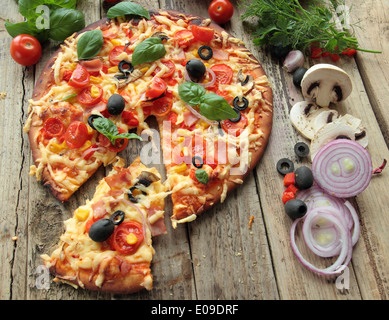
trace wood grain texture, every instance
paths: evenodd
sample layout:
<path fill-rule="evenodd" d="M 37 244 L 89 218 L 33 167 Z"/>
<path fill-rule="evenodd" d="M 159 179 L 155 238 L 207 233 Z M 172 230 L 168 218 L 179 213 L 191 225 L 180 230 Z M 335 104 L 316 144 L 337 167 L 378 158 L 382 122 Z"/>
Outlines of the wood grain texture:
<path fill-rule="evenodd" d="M 357 209 L 361 224 L 361 236 L 354 250 L 353 258 L 350 267 L 349 290 L 338 290 L 333 279 L 320 277 L 305 269 L 296 259 L 290 247 L 289 230 L 292 222 L 285 214 L 281 199 L 284 188 L 281 177 L 274 167 L 280 157 L 287 157 L 294 161 L 296 167 L 311 164 L 294 156 L 293 145 L 299 141 L 305 141 L 290 124 L 289 112 L 294 103 L 304 99 L 292 83 L 292 76 L 283 70 L 280 61 L 272 59 L 267 51 L 252 44 L 250 24 L 240 20 L 242 9 L 232 0 L 235 10 L 233 18 L 224 26 L 228 32 L 243 40 L 265 69 L 274 90 L 274 111 L 273 128 L 269 144 L 262 159 L 240 187 L 223 202 L 188 225 L 180 225 L 174 231 L 170 225 L 169 216 L 172 210 L 169 200 L 166 210 L 167 234 L 156 237 L 152 241 L 156 252 L 153 261 L 154 289 L 150 292 L 143 291 L 130 295 L 115 295 L 77 290 L 62 284 L 50 283 L 50 289 L 38 289 L 40 254 L 51 252 L 57 244 L 59 235 L 63 232 L 63 221 L 72 215 L 72 211 L 94 194 L 96 184 L 111 168 L 101 168 L 65 205 L 59 202 L 28 173 L 32 162 L 27 135 L 22 130 L 27 114 L 28 100 L 31 96 L 34 84 L 48 58 L 58 48 L 58 44 L 52 42 L 45 44 L 41 61 L 34 67 L 25 68 L 14 63 L 8 52 L 11 38 L 0 26 L 0 70 L 8 77 L 0 77 L 0 92 L 7 92 L 5 99 L 0 99 L 0 138 L 1 156 L 0 177 L 2 184 L 0 195 L 0 256 L 2 263 L 0 270 L 0 299 L 30 299 L 74 300 L 117 299 L 135 300 L 142 299 L 158 300 L 181 299 L 244 299 L 249 300 L 300 299 L 331 300 L 388 299 L 389 285 L 389 239 L 386 234 L 389 226 L 388 170 L 373 178 L 371 184 L 362 194 L 351 200 Z M 362 119 L 370 135 L 368 151 L 372 154 L 373 167 L 379 166 L 384 158 L 389 159 L 388 143 L 389 119 L 386 112 L 388 83 L 388 1 L 382 0 L 352 1 L 352 19 L 359 19 L 363 29 L 356 29 L 357 36 L 363 48 L 383 50 L 381 55 L 358 53 L 356 58 L 344 58 L 335 64 L 349 72 L 353 82 L 353 92 L 347 100 L 335 108 L 341 113 L 349 113 Z M 168 0 L 135 1 L 148 9 L 172 9 L 207 17 L 207 9 L 210 1 Z M 79 2 L 78 8 L 85 13 L 87 25 L 105 16 L 108 5 L 103 1 L 85 0 Z M 14 1 L 8 1 L 0 4 L 3 20 L 22 21 Z M 130 165 L 146 142 L 130 141 L 128 148 L 120 154 Z M 322 266 L 331 262 L 316 257 L 302 247 L 302 252 L 314 263 Z M 321 62 L 332 63 L 328 58 L 314 61 L 306 60 L 306 66 Z M 150 127 L 157 129 L 156 121 L 150 120 Z M 161 175 L 165 172 L 163 165 L 158 165 Z M 255 217 L 250 230 L 248 222 Z M 17 241 L 12 241 L 12 236 L 18 236 Z"/>

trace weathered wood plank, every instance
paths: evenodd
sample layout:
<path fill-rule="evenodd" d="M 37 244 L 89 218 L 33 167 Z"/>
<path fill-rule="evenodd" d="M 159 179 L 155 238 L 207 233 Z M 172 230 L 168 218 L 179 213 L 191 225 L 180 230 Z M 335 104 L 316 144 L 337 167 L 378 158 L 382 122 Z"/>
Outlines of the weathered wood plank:
<path fill-rule="evenodd" d="M 25 141 L 23 130 L 24 121 L 26 117 L 25 101 L 31 93 L 34 71 L 34 67 L 24 67 L 15 63 L 11 57 L 9 51 L 12 38 L 8 34 L 4 27 L 5 18 L 1 18 L 0 37 L 1 46 L 0 51 L 0 69 L 3 75 L 0 80 L 0 91 L 7 94 L 5 98 L 0 100 L 1 124 L 0 134 L 1 158 L 0 174 L 2 183 L 2 191 L 0 197 L 0 239 L 1 243 L 0 254 L 2 265 L 0 269 L 0 276 L 2 280 L 0 286 L 0 299 L 23 299 L 27 296 L 25 295 L 27 260 L 27 235 L 28 213 L 29 203 L 26 195 L 28 191 L 29 170 L 28 161 L 29 148 Z M 9 1 L 1 6 L 2 10 L 12 17 L 12 22 L 18 22 L 23 21 L 23 17 L 19 14 L 16 3 Z M 12 241 L 13 236 L 17 236 L 17 241 Z"/>
<path fill-rule="evenodd" d="M 387 111 L 388 99 L 387 93 L 389 82 L 389 35 L 388 31 L 389 27 L 389 3 L 387 0 L 351 1 L 347 0 L 346 3 L 350 8 L 350 24 L 356 24 L 357 25 L 354 29 L 357 37 L 362 48 L 373 50 L 382 51 L 382 54 L 377 54 L 358 52 L 356 56 L 356 62 L 371 104 L 387 145 L 389 144 L 389 115 Z"/>

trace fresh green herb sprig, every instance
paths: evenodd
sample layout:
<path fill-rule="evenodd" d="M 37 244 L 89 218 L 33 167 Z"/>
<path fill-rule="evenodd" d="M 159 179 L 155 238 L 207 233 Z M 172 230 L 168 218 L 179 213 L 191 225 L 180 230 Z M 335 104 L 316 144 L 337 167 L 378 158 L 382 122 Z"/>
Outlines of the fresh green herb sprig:
<path fill-rule="evenodd" d="M 118 129 L 114 122 L 106 118 L 102 117 L 98 117 L 93 121 L 93 125 L 97 131 L 104 135 L 105 136 L 111 141 L 112 145 L 116 145 L 115 144 L 116 139 L 134 139 L 143 140 L 137 134 L 133 133 L 119 133 Z"/>
<path fill-rule="evenodd" d="M 241 19 L 257 18 L 256 29 L 253 34 L 254 40 L 254 44 L 260 46 L 272 46 L 289 47 L 293 49 L 298 49 L 304 52 L 306 48 L 313 44 L 331 53 L 341 53 L 351 48 L 361 51 L 379 53 L 379 51 L 376 51 L 360 48 L 357 38 L 348 30 L 344 29 L 340 30 L 334 18 L 336 14 L 336 9 L 342 2 L 337 0 L 331 0 L 331 5 L 326 5 L 323 1 L 311 0 L 304 1 L 304 8 L 298 0 L 253 0 L 247 1 L 243 4 L 245 11 Z"/>
<path fill-rule="evenodd" d="M 18 7 L 19 13 L 27 20 L 19 23 L 13 23 L 8 20 L 5 23 L 5 27 L 8 33 L 13 37 L 15 37 L 20 34 L 28 34 L 34 36 L 41 42 L 51 39 L 58 41 L 62 41 L 74 33 L 84 28 L 85 26 L 85 19 L 83 13 L 75 9 L 76 5 L 76 0 L 18 0 Z"/>
<path fill-rule="evenodd" d="M 193 107 L 198 105 L 199 107 L 200 114 L 210 120 L 219 121 L 236 118 L 238 115 L 234 110 L 228 103 L 224 98 L 214 93 L 206 93 L 206 91 L 203 87 L 196 83 L 188 81 L 178 86 L 178 92 L 180 97 L 184 102 Z"/>

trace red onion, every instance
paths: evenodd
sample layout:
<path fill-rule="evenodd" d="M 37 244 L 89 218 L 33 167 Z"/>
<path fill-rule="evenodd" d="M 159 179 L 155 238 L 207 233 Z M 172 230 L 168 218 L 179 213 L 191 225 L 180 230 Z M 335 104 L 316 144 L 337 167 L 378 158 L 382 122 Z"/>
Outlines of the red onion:
<path fill-rule="evenodd" d="M 338 139 L 328 143 L 318 151 L 312 162 L 312 172 L 316 183 L 325 191 L 330 194 L 340 198 L 347 198 L 355 196 L 361 193 L 369 185 L 372 175 L 372 163 L 370 155 L 367 150 L 355 141 L 344 139 Z"/>
<path fill-rule="evenodd" d="M 192 113 L 192 114 L 208 123 L 208 124 L 213 125 L 217 125 L 218 123 L 219 122 L 210 120 L 204 116 L 202 115 L 191 106 L 188 104 L 186 104 L 186 106 Z"/>
<path fill-rule="evenodd" d="M 327 206 L 323 207 L 318 207 L 308 211 L 304 218 L 296 219 L 293 223 L 290 232 L 290 238 L 292 249 L 299 261 L 307 268 L 312 271 L 322 275 L 337 275 L 347 266 L 351 259 L 352 253 L 352 238 L 344 220 L 340 216 L 339 211 L 332 207 Z M 338 256 L 335 262 L 330 266 L 326 268 L 319 268 L 314 265 L 305 259 L 298 248 L 295 239 L 295 234 L 296 228 L 300 220 L 304 220 L 303 229 L 304 238 L 308 247 L 315 253 L 325 257 Z M 324 246 L 317 242 L 313 241 L 313 238 L 311 234 L 313 227 L 319 221 L 324 221 L 333 228 L 332 233 L 335 237 L 334 241 L 329 242 L 328 246 Z"/>
<path fill-rule="evenodd" d="M 211 80 L 209 80 L 209 82 L 204 83 L 198 82 L 199 85 L 205 88 L 210 86 L 214 85 L 214 84 L 216 80 L 216 76 L 214 72 L 214 71 L 207 67 L 206 66 L 206 70 L 211 78 Z M 188 72 L 187 71 L 185 67 L 185 69 L 184 76 L 186 81 L 191 81 L 193 82 L 189 76 Z"/>

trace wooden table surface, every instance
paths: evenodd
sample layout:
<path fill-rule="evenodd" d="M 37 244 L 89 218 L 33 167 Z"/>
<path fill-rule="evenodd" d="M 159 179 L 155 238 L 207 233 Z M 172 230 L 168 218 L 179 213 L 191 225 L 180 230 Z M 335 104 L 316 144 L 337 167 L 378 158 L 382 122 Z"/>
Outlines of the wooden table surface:
<path fill-rule="evenodd" d="M 174 231 L 169 222 L 171 204 L 167 209 L 167 234 L 154 238 L 153 243 L 156 252 L 152 265 L 155 289 L 130 295 L 113 295 L 86 291 L 55 283 L 47 289 L 37 288 L 40 272 L 41 254 L 51 252 L 63 230 L 63 221 L 70 217 L 73 211 L 93 195 L 97 183 L 110 168 L 102 168 L 65 204 L 61 204 L 29 174 L 32 159 L 28 139 L 22 128 L 27 117 L 28 100 L 31 96 L 35 81 L 49 56 L 58 46 L 57 42 L 45 44 L 41 60 L 35 67 L 22 67 L 14 62 L 9 53 L 11 38 L 4 28 L 4 21 L 18 22 L 23 20 L 13 0 L 1 1 L 0 52 L 0 91 L 7 95 L 0 99 L 0 148 L 1 152 L 0 181 L 0 298 L 18 300 L 55 299 L 233 299 L 237 300 L 310 299 L 388 299 L 389 295 L 389 169 L 379 176 L 375 176 L 366 190 L 351 201 L 358 211 L 361 227 L 360 239 L 354 248 L 345 290 L 338 289 L 334 280 L 318 276 L 303 267 L 294 256 L 289 241 L 289 232 L 292 222 L 286 215 L 280 198 L 284 189 L 281 177 L 274 166 L 281 157 L 290 157 L 298 167 L 309 162 L 298 160 L 292 148 L 296 142 L 304 140 L 291 125 L 288 116 L 293 103 L 304 99 L 292 84 L 292 77 L 281 68 L 281 63 L 271 58 L 267 51 L 254 46 L 250 34 L 245 28 L 240 18 L 243 10 L 233 1 L 235 11 L 232 20 L 224 27 L 235 36 L 242 39 L 262 64 L 274 88 L 274 124 L 269 144 L 263 157 L 241 187 L 229 196 L 223 204 L 218 205 L 192 223 L 180 225 Z M 347 0 L 352 6 L 352 22 L 359 20 L 360 28 L 355 30 L 361 47 L 383 51 L 380 55 L 358 52 L 355 58 L 343 58 L 335 64 L 345 70 L 352 77 L 353 89 L 351 96 L 337 108 L 340 113 L 349 113 L 363 120 L 370 136 L 368 149 L 372 157 L 373 167 L 379 167 L 384 158 L 389 159 L 389 0 Z M 208 17 L 207 8 L 211 0 L 153 0 L 136 2 L 149 9 L 173 9 Z M 102 0 L 78 0 L 78 8 L 85 14 L 87 25 L 106 15 L 106 6 Z M 122 155 L 130 164 L 139 152 L 139 145 L 134 141 Z M 304 252 L 313 263 L 323 265 L 322 259 Z M 320 62 L 333 63 L 327 58 L 314 61 L 306 60 L 306 66 Z M 252 215 L 255 220 L 249 230 L 249 220 Z"/>

